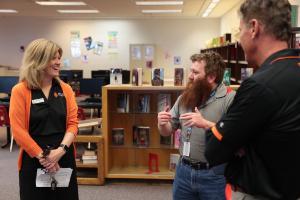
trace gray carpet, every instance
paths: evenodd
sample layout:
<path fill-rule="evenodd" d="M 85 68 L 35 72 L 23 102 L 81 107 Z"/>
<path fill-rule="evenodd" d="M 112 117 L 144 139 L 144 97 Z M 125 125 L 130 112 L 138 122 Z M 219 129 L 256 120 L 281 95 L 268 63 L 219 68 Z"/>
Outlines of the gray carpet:
<path fill-rule="evenodd" d="M 149 182 L 139 181 L 115 181 L 108 180 L 104 186 L 79 186 L 79 192 L 80 200 L 141 200 L 139 199 L 146 200 L 168 200 L 172 199 L 172 185 L 169 183 L 154 181 Z M 12 153 L 9 152 L 9 148 L 1 149 L 0 147 L 0 200 L 19 200 L 18 185 L 17 162 L 18 150 L 15 144 Z M 4 143 L 2 133 L 0 136 L 0 144 Z"/>

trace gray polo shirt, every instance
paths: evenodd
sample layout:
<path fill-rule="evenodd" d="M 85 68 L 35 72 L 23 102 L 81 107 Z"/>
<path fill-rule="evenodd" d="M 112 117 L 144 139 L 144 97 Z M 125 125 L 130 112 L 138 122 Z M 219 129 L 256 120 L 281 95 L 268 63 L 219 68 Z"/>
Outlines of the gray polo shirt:
<path fill-rule="evenodd" d="M 204 118 L 208 120 L 213 122 L 217 122 L 227 110 L 230 105 L 231 104 L 235 94 L 235 91 L 228 92 L 227 88 L 224 84 L 220 84 L 216 90 L 215 94 L 208 99 L 206 103 L 198 108 Z M 190 157 L 192 161 L 196 161 L 207 162 L 207 161 L 204 155 L 205 149 L 205 140 L 206 142 L 205 133 L 205 129 L 199 128 L 192 126 L 192 132 L 190 138 Z M 172 108 L 170 112 L 172 116 L 171 124 L 174 131 L 179 128 L 181 129 L 180 146 L 179 150 L 181 155 L 183 150 L 183 142 L 187 141 L 186 133 L 188 127 L 183 126 L 183 120 L 179 120 L 180 115 L 189 112 L 194 112 L 194 110 L 184 108 L 184 107 L 179 104 L 181 97 L 180 95 Z"/>

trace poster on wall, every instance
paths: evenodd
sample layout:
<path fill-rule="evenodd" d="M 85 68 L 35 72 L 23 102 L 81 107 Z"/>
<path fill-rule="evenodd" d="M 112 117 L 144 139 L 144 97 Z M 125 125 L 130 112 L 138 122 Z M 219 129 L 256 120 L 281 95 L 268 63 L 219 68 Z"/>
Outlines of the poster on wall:
<path fill-rule="evenodd" d="M 141 60 L 142 56 L 141 50 L 141 46 L 137 45 L 133 45 L 132 47 L 131 45 L 131 59 L 134 60 Z"/>
<path fill-rule="evenodd" d="M 87 37 L 85 37 L 84 40 L 85 45 L 87 50 L 90 50 L 94 48 L 93 41 L 91 36 Z"/>
<path fill-rule="evenodd" d="M 99 55 L 103 54 L 102 53 L 103 47 L 103 42 L 96 41 L 95 43 L 94 54 Z"/>
<path fill-rule="evenodd" d="M 179 56 L 174 56 L 174 65 L 181 65 L 181 57 Z"/>
<path fill-rule="evenodd" d="M 82 55 L 81 60 L 83 63 L 88 63 L 88 56 L 86 55 Z"/>
<path fill-rule="evenodd" d="M 145 46 L 145 59 L 149 61 L 152 61 L 154 58 L 154 46 L 150 45 L 146 45 L 148 46 Z"/>
<path fill-rule="evenodd" d="M 70 69 L 71 68 L 70 59 L 66 58 L 64 59 L 63 60 L 63 67 L 61 68 L 66 69 Z"/>
<path fill-rule="evenodd" d="M 118 43 L 117 39 L 118 33 L 117 31 L 108 31 L 108 48 L 111 49 L 117 49 L 118 47 Z"/>
<path fill-rule="evenodd" d="M 71 52 L 71 56 L 75 58 L 77 58 L 81 56 L 80 43 L 80 32 L 78 31 L 71 31 L 70 33 L 71 37 L 70 44 Z"/>

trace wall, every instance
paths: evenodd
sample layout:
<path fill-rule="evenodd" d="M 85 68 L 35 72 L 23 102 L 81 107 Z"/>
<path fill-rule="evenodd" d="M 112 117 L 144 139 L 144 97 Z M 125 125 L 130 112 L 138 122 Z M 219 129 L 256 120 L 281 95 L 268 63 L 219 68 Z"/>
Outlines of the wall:
<path fill-rule="evenodd" d="M 220 21 L 220 31 L 222 36 L 225 33 L 235 33 L 238 31 L 239 23 L 240 19 L 238 15 L 238 11 L 240 7 L 240 5 L 244 2 L 242 1 L 235 6 L 229 11 L 224 15 L 222 17 Z M 288 1 L 292 4 L 290 5 L 297 5 L 298 7 L 298 27 L 300 27 L 300 0 L 290 0 Z"/>
<path fill-rule="evenodd" d="M 226 33 L 232 33 L 232 40 L 233 42 L 237 40 L 235 38 L 234 36 L 238 31 L 240 20 L 238 13 L 239 8 L 242 3 L 243 2 L 240 2 L 224 15 L 223 16 L 220 21 L 220 29 L 221 35 L 225 34 Z"/>
<path fill-rule="evenodd" d="M 4 17 L 0 19 L 0 53 L 0 65 L 7 65 L 16 68 L 20 66 L 23 53 L 18 50 L 21 45 L 27 45 L 32 39 L 43 37 L 54 41 L 61 45 L 64 51 L 63 59 L 66 58 L 70 59 L 71 69 L 84 69 L 84 77 L 90 77 L 90 70 L 105 69 L 113 67 L 120 67 L 129 69 L 129 44 L 155 44 L 162 50 L 165 55 L 170 55 L 170 57 L 161 55 L 162 59 L 158 64 L 162 63 L 168 67 L 174 67 L 173 62 L 173 56 L 182 56 L 182 66 L 188 68 L 190 65 L 189 57 L 194 53 L 199 52 L 199 49 L 204 47 L 204 41 L 220 35 L 220 19 L 189 19 L 177 20 L 173 19 L 125 20 L 69 20 L 47 19 L 25 18 Z M 80 59 L 71 57 L 70 50 L 70 31 L 76 31 L 80 31 L 81 41 L 81 53 L 88 55 L 88 63 L 83 63 Z M 92 36 L 93 40 L 104 42 L 104 48 L 101 56 L 94 55 L 92 51 L 86 52 L 82 37 Z M 118 46 L 117 55 L 109 55 L 107 48 L 107 31 L 118 31 Z"/>

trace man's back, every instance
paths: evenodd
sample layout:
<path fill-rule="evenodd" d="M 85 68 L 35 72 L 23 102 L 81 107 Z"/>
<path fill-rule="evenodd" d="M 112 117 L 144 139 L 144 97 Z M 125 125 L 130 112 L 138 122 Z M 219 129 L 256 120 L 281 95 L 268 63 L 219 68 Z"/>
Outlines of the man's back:
<path fill-rule="evenodd" d="M 216 165 L 233 159 L 231 153 L 236 151 L 244 147 L 246 154 L 241 157 L 234 157 L 234 162 L 229 161 L 226 177 L 228 178 L 228 182 L 238 187 L 242 188 L 244 192 L 249 194 L 268 197 L 272 199 L 278 199 L 278 196 L 283 196 L 283 200 L 300 198 L 300 190 L 295 188 L 300 185 L 300 93 L 300 68 L 298 65 L 300 58 L 294 58 L 299 52 L 292 50 L 284 50 L 271 55 L 257 71 L 253 76 L 243 82 L 236 95 L 231 107 L 229 107 L 228 112 L 216 125 L 212 130 L 215 136 L 219 135 L 218 142 L 216 139 L 210 140 L 206 150 L 206 156 L 210 163 Z M 279 195 L 272 195 L 277 192 Z M 218 152 L 218 156 L 214 155 Z"/>
<path fill-rule="evenodd" d="M 252 79 L 267 90 L 270 95 L 268 99 L 262 99 L 262 101 L 269 101 L 270 103 L 268 109 L 262 110 L 260 112 L 267 112 L 269 117 L 261 127 L 261 130 L 257 133 L 253 143 L 254 143 L 257 153 L 262 159 L 274 182 L 274 187 L 286 195 L 290 196 L 293 200 L 300 196 L 300 189 L 296 189 L 300 184 L 300 113 L 300 66 L 297 64 L 300 63 L 300 58 L 293 58 L 298 55 L 298 53 L 290 50 L 284 50 L 272 55 L 261 67 L 255 75 L 253 75 Z M 298 194 L 293 194 L 293 191 L 299 191 Z"/>

